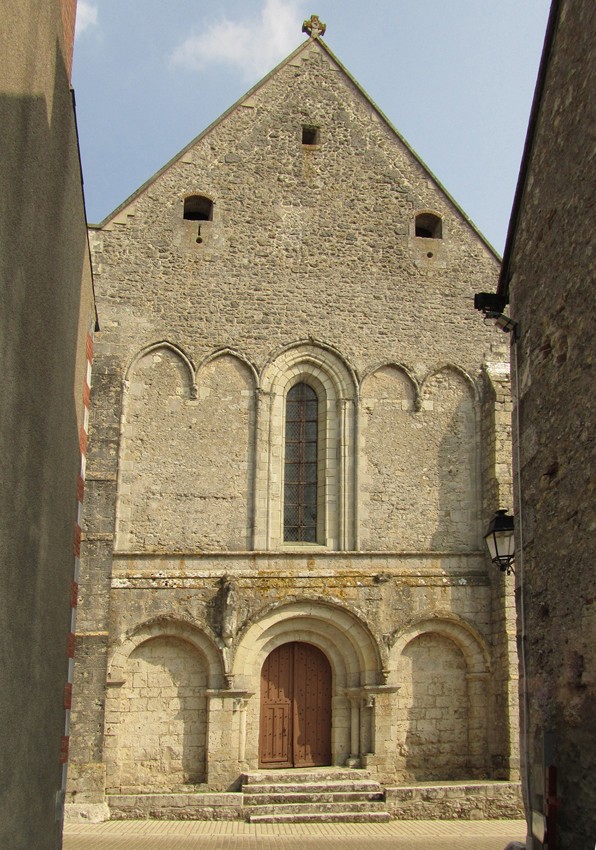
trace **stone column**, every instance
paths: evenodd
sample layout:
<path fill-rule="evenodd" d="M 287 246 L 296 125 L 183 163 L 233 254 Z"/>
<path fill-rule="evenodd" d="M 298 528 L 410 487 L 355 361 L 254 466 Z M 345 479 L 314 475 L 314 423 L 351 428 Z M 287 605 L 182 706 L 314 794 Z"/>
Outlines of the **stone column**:
<path fill-rule="evenodd" d="M 208 703 L 208 719 L 206 765 L 207 781 L 213 790 L 231 790 L 237 783 L 241 774 L 249 768 L 245 760 L 246 746 L 246 716 L 248 700 L 253 694 L 249 692 L 229 689 L 211 689 L 206 692 Z"/>
<path fill-rule="evenodd" d="M 270 521 L 271 453 L 270 449 L 272 405 L 272 396 L 257 389 L 256 393 L 255 416 L 255 428 L 253 509 L 254 513 L 253 532 L 253 548 L 257 550 L 264 550 L 269 548 L 270 534 Z"/>
<path fill-rule="evenodd" d="M 392 781 L 394 777 L 394 765 L 391 760 L 395 758 L 395 742 L 397 738 L 396 719 L 397 714 L 396 705 L 396 696 L 399 686 L 377 685 L 379 686 L 367 686 L 362 689 L 361 696 L 366 707 L 365 711 L 369 714 L 371 723 L 370 742 L 371 751 L 362 755 L 362 766 L 374 772 L 380 781 Z"/>
<path fill-rule="evenodd" d="M 375 696 L 371 694 L 365 695 L 361 704 L 361 751 L 363 756 L 375 753 Z"/>
<path fill-rule="evenodd" d="M 489 674 L 484 672 L 466 674 L 468 701 L 468 733 L 470 768 L 472 777 L 485 777 L 487 769 L 487 721 L 488 717 L 487 706 L 487 694 L 489 686 Z"/>
<path fill-rule="evenodd" d="M 337 430 L 339 443 L 338 484 L 338 528 L 337 533 L 339 550 L 348 550 L 349 514 L 349 494 L 348 453 L 349 426 L 347 414 L 347 399 L 338 399 L 337 404 L 338 426 Z"/>
<path fill-rule="evenodd" d="M 361 766 L 360 751 L 360 705 L 361 701 L 360 690 L 355 693 L 349 693 L 350 707 L 350 755 L 346 762 L 346 766 L 353 768 L 358 768 Z"/>
<path fill-rule="evenodd" d="M 241 765 L 245 762 L 246 754 L 247 713 L 248 699 L 244 697 L 237 697 L 234 701 L 233 712 L 238 715 L 238 759 Z"/>

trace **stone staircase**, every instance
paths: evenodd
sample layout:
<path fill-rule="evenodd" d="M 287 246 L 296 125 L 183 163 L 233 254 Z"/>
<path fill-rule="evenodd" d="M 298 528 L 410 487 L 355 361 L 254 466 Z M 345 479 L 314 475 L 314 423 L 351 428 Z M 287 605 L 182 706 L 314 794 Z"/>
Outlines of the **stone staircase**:
<path fill-rule="evenodd" d="M 253 823 L 340 822 L 383 822 L 391 820 L 385 804 L 385 795 L 381 786 L 364 770 L 323 768 L 307 768 L 288 771 L 280 770 L 247 774 L 242 777 L 243 807 L 246 819 Z"/>

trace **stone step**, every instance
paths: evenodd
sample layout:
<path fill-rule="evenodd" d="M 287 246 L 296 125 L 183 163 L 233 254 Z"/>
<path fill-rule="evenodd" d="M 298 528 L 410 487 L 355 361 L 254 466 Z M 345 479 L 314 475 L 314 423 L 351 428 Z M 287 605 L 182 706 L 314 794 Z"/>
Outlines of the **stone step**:
<path fill-rule="evenodd" d="M 366 792 L 346 792 L 333 790 L 319 793 L 306 793 L 281 791 L 276 793 L 253 795 L 244 791 L 244 806 L 262 806 L 275 804 L 296 803 L 335 803 L 339 804 L 346 803 L 384 802 L 384 795 L 382 791 Z"/>
<path fill-rule="evenodd" d="M 234 820 L 242 817 L 243 804 L 242 795 L 237 792 L 163 792 L 143 794 L 108 794 L 106 800 L 110 809 L 110 817 L 114 820 L 133 820 L 152 819 L 175 820 Z"/>
<path fill-rule="evenodd" d="M 367 811 L 363 812 L 354 812 L 330 813 L 328 812 L 318 813 L 270 814 L 251 814 L 248 819 L 252 823 L 324 823 L 387 822 L 391 820 L 389 813 L 385 811 Z"/>
<path fill-rule="evenodd" d="M 308 769 L 294 769 L 290 771 L 277 770 L 273 771 L 261 771 L 242 775 L 242 785 L 249 785 L 274 784 L 276 785 L 285 784 L 332 782 L 331 783 L 345 781 L 358 781 L 370 779 L 370 772 L 362 770 L 334 768 L 320 769 L 306 768 Z"/>
<path fill-rule="evenodd" d="M 245 816 L 250 823 L 385 822 L 391 819 L 386 807 L 384 791 L 378 783 L 372 780 L 368 771 L 336 768 L 288 770 L 284 771 L 263 771 L 243 776 L 242 790 Z"/>
<path fill-rule="evenodd" d="M 381 787 L 374 781 L 367 780 L 359 782 L 340 782 L 281 784 L 244 785 L 243 790 L 245 795 L 255 796 L 282 793 L 287 794 L 291 793 L 310 794 L 333 793 L 382 793 Z"/>
<path fill-rule="evenodd" d="M 385 805 L 383 801 L 342 802 L 337 803 L 329 802 L 311 802 L 292 802 L 253 806 L 251 807 L 245 806 L 244 810 L 249 814 L 298 814 L 302 813 L 311 814 L 329 813 L 336 814 L 347 814 L 371 811 L 385 811 Z"/>

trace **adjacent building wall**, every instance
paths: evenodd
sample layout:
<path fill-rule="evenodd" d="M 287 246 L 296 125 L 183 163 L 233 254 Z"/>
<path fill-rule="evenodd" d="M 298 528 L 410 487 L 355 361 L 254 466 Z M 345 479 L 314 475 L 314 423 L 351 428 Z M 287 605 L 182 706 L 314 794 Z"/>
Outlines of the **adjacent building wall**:
<path fill-rule="evenodd" d="M 0 846 L 14 850 L 54 850 L 60 846 L 63 774 L 68 741 L 65 731 L 65 706 L 68 702 L 71 608 L 76 601 L 74 540 L 76 536 L 77 507 L 82 497 L 81 456 L 84 451 L 84 393 L 91 350 L 87 344 L 94 317 L 90 269 L 73 103 L 69 83 L 74 24 L 75 1 L 7 0 L 0 5 L 0 563 L 0 776 Z"/>
<path fill-rule="evenodd" d="M 596 8 L 590 0 L 562 0 L 554 3 L 499 288 L 511 298 L 511 314 L 518 322 L 519 338 L 511 359 L 516 360 L 518 396 L 514 412 L 516 484 L 518 621 L 525 647 L 526 675 L 521 694 L 527 711 L 527 725 L 522 726 L 522 753 L 526 761 L 528 815 L 549 815 L 549 834 L 543 844 L 540 828 L 529 846 L 581 850 L 593 847 L 596 836 L 596 781 L 593 768 L 596 745 L 596 626 L 594 562 L 594 336 L 596 331 L 594 289 L 594 128 L 596 120 Z M 553 784 L 549 802 L 547 774 Z M 554 821 L 559 838 L 554 841 Z"/>

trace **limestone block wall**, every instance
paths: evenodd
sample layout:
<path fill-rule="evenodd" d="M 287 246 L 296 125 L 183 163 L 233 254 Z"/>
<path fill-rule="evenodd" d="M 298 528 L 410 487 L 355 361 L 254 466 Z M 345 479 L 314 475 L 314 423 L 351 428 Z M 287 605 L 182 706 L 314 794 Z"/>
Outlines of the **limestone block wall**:
<path fill-rule="evenodd" d="M 126 680 L 119 688 L 112 682 L 108 692 L 106 706 L 105 759 L 107 767 L 106 790 L 133 793 L 144 791 L 174 790 L 185 784 L 199 783 L 205 779 L 205 759 L 207 722 L 205 693 L 207 681 L 204 662 L 188 644 L 171 637 L 156 637 L 141 644 L 130 654 L 124 674 Z"/>
<path fill-rule="evenodd" d="M 453 369 L 444 369 L 429 376 L 420 390 L 403 371 L 393 367 L 382 367 L 364 380 L 362 390 L 362 465 L 361 488 L 362 546 L 368 549 L 428 549 L 457 551 L 477 548 L 479 544 L 478 514 L 479 510 L 478 441 L 474 389 L 465 375 Z"/>
<path fill-rule="evenodd" d="M 405 733 L 404 754 L 406 770 L 411 778 L 420 781 L 440 779 L 460 779 L 470 775 L 468 748 L 468 707 L 465 659 L 457 645 L 439 635 L 427 634 L 416 638 L 408 644 L 401 656 L 398 677 L 403 683 L 399 693 L 401 723 Z"/>
<path fill-rule="evenodd" d="M 519 776 L 518 728 L 517 720 L 519 713 L 515 599 L 514 594 L 514 578 L 494 569 L 489 573 L 492 591 L 491 615 L 493 639 L 493 657 L 491 683 L 495 716 L 500 718 L 499 722 L 491 725 L 490 734 L 493 741 L 491 750 L 494 754 L 492 768 L 495 778 L 510 778 Z M 508 359 L 505 352 L 510 340 L 506 337 L 494 344 L 484 368 L 482 413 L 481 422 L 483 494 L 483 524 L 485 528 L 497 509 L 506 507 L 511 511 L 513 503 L 513 486 L 511 470 L 512 443 L 511 432 L 512 403 Z"/>
<path fill-rule="evenodd" d="M 320 537 L 318 542 L 331 549 L 474 551 L 481 545 L 480 428 L 480 385 L 454 365 L 426 375 L 420 386 L 395 366 L 382 367 L 364 379 L 360 392 L 353 376 L 344 385 L 334 370 L 339 354 L 312 343 L 289 346 L 285 356 L 273 359 L 270 367 L 282 380 L 271 385 L 266 373 L 258 379 L 243 353 L 211 353 L 196 371 L 182 350 L 169 343 L 157 343 L 135 357 L 124 382 L 119 450 L 116 513 L 116 548 L 123 551 L 179 551 L 233 549 L 276 548 L 282 544 L 283 438 L 285 394 L 294 381 L 307 380 L 320 388 Z M 111 521 L 108 503 L 109 493 L 105 487 L 93 491 L 97 510 L 109 525 Z M 504 451 L 501 465 L 508 467 Z"/>
<path fill-rule="evenodd" d="M 310 45 L 238 104 L 93 233 L 98 293 L 102 300 L 102 338 L 124 364 L 151 342 L 173 338 L 196 365 L 218 347 L 242 348 L 247 359 L 260 370 L 270 353 L 309 336 L 337 348 L 360 374 L 379 364 L 400 362 L 419 377 L 448 362 L 476 375 L 493 332 L 479 323 L 467 300 L 496 278 L 498 259 L 419 161 L 319 43 Z M 212 221 L 197 223 L 183 219 L 184 198 L 197 192 L 213 200 Z M 442 239 L 415 237 L 415 215 L 419 209 L 433 209 L 442 220 Z M 301 144 L 301 127 L 308 122 L 320 126 L 320 144 L 312 148 Z M 203 241 L 197 245 L 195 232 L 200 223 Z"/>
<path fill-rule="evenodd" d="M 234 788 L 239 772 L 258 768 L 258 752 L 260 669 L 269 651 L 287 640 L 304 640 L 320 647 L 330 659 L 334 675 L 333 762 L 342 765 L 352 754 L 387 782 L 489 777 L 494 758 L 503 755 L 487 732 L 498 721 L 489 685 L 491 662 L 490 584 L 480 554 L 471 559 L 421 557 L 407 561 L 394 556 L 347 553 L 325 567 L 315 567 L 309 556 L 228 555 L 173 557 L 121 554 L 116 560 L 111 582 L 112 648 L 108 654 L 106 710 L 102 760 L 108 769 L 107 787 L 115 791 L 127 789 L 174 788 L 189 782 L 205 781 L 210 788 Z M 208 738 L 179 718 L 183 683 L 161 680 L 168 659 L 151 658 L 158 675 L 153 684 L 143 676 L 149 663 L 142 653 L 174 638 L 194 647 L 184 661 L 187 671 L 197 667 L 207 671 L 183 697 L 196 719 L 208 711 Z M 239 591 L 232 639 L 227 646 L 221 607 L 222 575 L 235 576 Z M 194 764 L 185 772 L 175 767 L 181 753 L 193 752 Z M 139 655 L 146 668 L 138 669 Z"/>
<path fill-rule="evenodd" d="M 165 635 L 197 645 L 199 658 L 207 658 L 208 680 L 202 684 L 202 693 L 209 703 L 209 736 L 204 777 L 210 787 L 230 788 L 240 771 L 258 767 L 258 750 L 260 667 L 269 651 L 285 640 L 305 640 L 321 647 L 331 660 L 334 676 L 333 763 L 343 764 L 352 753 L 366 757 L 367 766 L 391 781 L 489 776 L 492 755 L 488 731 L 493 715 L 488 684 L 490 661 L 490 586 L 478 559 L 475 568 L 458 559 L 444 560 L 438 573 L 429 558 L 417 561 L 414 578 L 409 564 L 393 557 L 388 564 L 387 556 L 347 555 L 325 569 L 309 567 L 306 556 L 252 557 L 250 567 L 243 555 L 225 557 L 225 574 L 237 577 L 238 593 L 235 636 L 228 647 L 222 642 L 221 593 L 223 562 L 216 556 L 171 559 L 121 554 L 112 579 L 113 647 L 109 655 L 106 727 L 105 761 L 120 764 L 126 758 L 118 755 L 118 712 L 131 707 L 118 690 L 134 686 L 135 652 Z M 133 787 L 113 772 L 112 789 Z M 172 781 L 164 767 L 163 785 Z M 156 692 L 153 700 L 167 713 Z"/>

